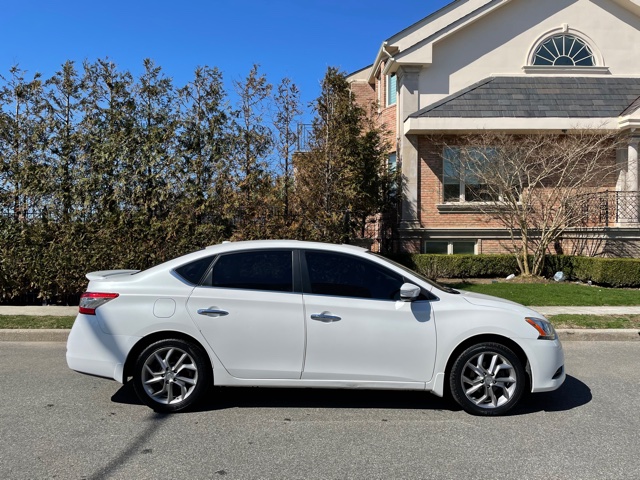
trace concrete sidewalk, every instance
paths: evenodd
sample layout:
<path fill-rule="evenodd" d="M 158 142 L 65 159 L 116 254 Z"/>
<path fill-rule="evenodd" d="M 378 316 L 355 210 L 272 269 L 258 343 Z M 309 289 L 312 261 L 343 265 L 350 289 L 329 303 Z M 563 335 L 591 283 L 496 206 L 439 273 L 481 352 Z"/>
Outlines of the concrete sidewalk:
<path fill-rule="evenodd" d="M 42 316 L 76 316 L 78 313 L 78 306 L 53 306 L 0 306 L 0 315 L 19 315 Z"/>

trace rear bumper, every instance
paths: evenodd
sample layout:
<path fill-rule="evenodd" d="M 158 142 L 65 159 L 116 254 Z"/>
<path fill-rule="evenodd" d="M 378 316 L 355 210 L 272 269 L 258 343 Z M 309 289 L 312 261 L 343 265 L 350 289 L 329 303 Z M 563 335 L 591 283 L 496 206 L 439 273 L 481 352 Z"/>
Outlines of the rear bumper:
<path fill-rule="evenodd" d="M 141 337 L 114 335 L 104 333 L 100 327 L 96 316 L 79 314 L 74 323 L 68 338 L 66 358 L 69 368 L 76 371 L 107 378 L 113 379 L 121 383 L 123 382 L 123 369 L 125 361 L 130 350 Z"/>

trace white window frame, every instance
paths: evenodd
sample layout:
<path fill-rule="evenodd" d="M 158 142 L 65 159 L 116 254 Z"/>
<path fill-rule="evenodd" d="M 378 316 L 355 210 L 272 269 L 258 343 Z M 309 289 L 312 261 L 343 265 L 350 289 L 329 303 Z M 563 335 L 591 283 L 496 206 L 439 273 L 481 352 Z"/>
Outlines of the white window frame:
<path fill-rule="evenodd" d="M 446 172 L 445 165 L 447 161 L 446 151 L 448 150 L 452 151 L 461 149 L 464 147 L 456 146 L 446 146 L 443 148 L 442 163 L 442 196 L 441 201 L 444 203 L 469 203 L 474 204 L 485 203 L 495 203 L 495 201 L 469 200 L 466 199 L 466 183 L 464 175 L 459 175 L 459 193 L 457 202 L 445 199 L 445 186 L 447 185 L 445 182 L 445 174 Z M 502 198 L 498 199 L 502 201 Z"/>
<path fill-rule="evenodd" d="M 397 104 L 397 77 L 395 73 L 386 76 L 386 107 L 392 106 Z M 395 87 L 394 98 L 395 98 L 393 102 L 391 102 L 391 92 L 392 94 L 391 83 L 392 85 L 391 78 L 395 78 Z"/>
<path fill-rule="evenodd" d="M 575 34 L 566 32 L 562 32 L 550 36 L 541 41 L 535 49 L 531 61 L 531 65 L 538 66 L 580 67 L 580 65 L 576 65 L 575 57 L 584 52 L 589 55 L 581 58 L 580 61 L 591 59 L 591 65 L 581 65 L 587 67 L 593 67 L 598 66 L 596 58 L 590 45 L 584 40 Z M 569 58 L 573 63 L 573 65 L 558 65 L 554 63 L 559 59 L 564 57 Z M 562 52 L 559 50 L 555 40 L 562 38 Z M 538 57 L 541 61 L 554 62 L 550 64 L 543 63 L 537 64 Z M 570 39 L 571 43 L 569 47 L 569 51 L 567 51 L 567 40 Z M 578 48 L 575 52 L 573 47 Z M 572 57 L 571 52 L 574 52 Z"/>

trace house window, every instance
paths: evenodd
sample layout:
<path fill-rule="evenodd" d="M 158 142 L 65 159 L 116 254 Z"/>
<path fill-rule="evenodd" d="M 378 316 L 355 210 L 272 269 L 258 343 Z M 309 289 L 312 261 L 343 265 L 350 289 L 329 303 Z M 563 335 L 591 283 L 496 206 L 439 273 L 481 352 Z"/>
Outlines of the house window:
<path fill-rule="evenodd" d="M 396 74 L 392 74 L 387 77 L 387 106 L 395 105 L 397 101 L 397 79 Z"/>
<path fill-rule="evenodd" d="M 447 255 L 455 254 L 476 254 L 476 248 L 477 242 L 472 240 L 444 240 L 432 241 L 430 240 L 425 242 L 424 247 L 425 254 L 443 254 Z"/>
<path fill-rule="evenodd" d="M 566 34 L 560 34 L 547 39 L 538 47 L 534 53 L 532 64 L 538 66 L 556 66 L 565 67 L 580 66 L 591 67 L 595 65 L 593 53 L 589 46 L 585 42 L 574 35 Z"/>
<path fill-rule="evenodd" d="M 389 172 L 394 174 L 397 170 L 397 155 L 395 152 L 390 154 L 389 155 L 387 159 L 387 167 Z"/>
<path fill-rule="evenodd" d="M 390 179 L 389 190 L 389 194 L 394 195 L 397 193 L 398 189 L 397 161 L 397 155 L 395 152 L 388 155 L 387 160 L 387 169 Z"/>
<path fill-rule="evenodd" d="M 444 192 L 443 199 L 445 203 L 452 202 L 480 202 L 496 200 L 476 172 L 497 153 L 492 148 L 469 148 L 445 147 L 443 157 L 443 188 Z"/>

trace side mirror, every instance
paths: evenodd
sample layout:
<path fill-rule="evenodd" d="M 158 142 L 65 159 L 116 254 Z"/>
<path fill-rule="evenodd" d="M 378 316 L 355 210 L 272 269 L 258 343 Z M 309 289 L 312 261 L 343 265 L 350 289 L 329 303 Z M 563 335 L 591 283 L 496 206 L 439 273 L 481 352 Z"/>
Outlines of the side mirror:
<path fill-rule="evenodd" d="M 421 292 L 421 288 L 416 285 L 408 283 L 404 283 L 401 287 L 400 292 L 400 297 L 402 301 L 407 302 L 411 302 L 417 299 Z"/>

